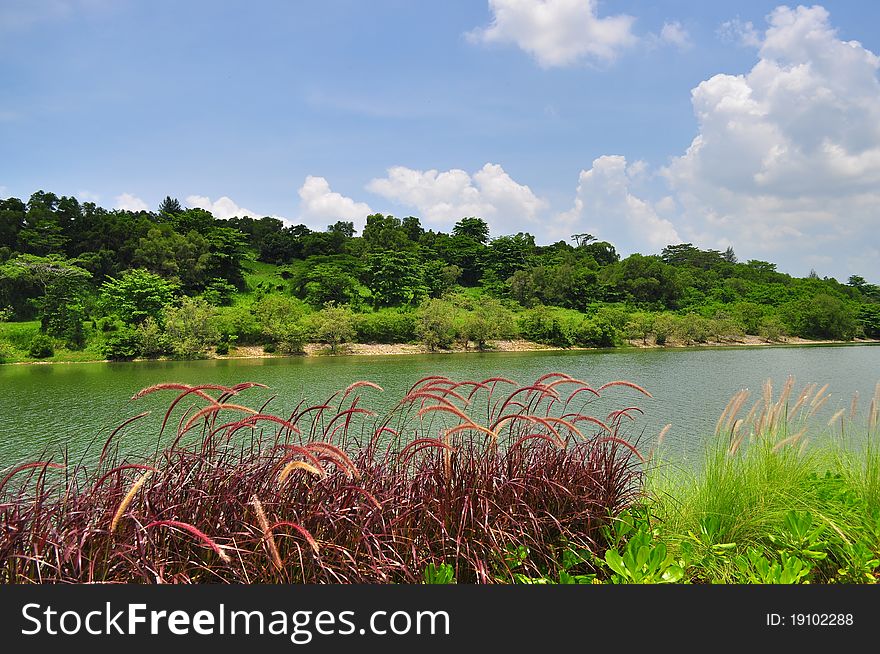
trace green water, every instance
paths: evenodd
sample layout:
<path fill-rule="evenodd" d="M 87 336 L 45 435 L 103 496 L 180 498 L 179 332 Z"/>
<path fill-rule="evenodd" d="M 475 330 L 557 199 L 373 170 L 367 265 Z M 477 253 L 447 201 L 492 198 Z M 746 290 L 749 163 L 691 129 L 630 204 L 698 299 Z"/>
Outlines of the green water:
<path fill-rule="evenodd" d="M 635 404 L 645 411 L 631 427 L 633 437 L 643 434 L 646 443 L 668 422 L 673 425 L 666 439 L 667 452 L 680 456 L 692 455 L 713 431 L 715 422 L 731 395 L 742 388 L 750 388 L 757 398 L 764 380 L 770 378 L 778 390 L 789 374 L 795 375 L 797 390 L 810 382 L 829 383 L 832 396 L 825 408 L 826 414 L 848 404 L 857 390 L 866 405 L 880 376 L 880 346 L 831 346 L 666 350 L 549 352 L 336 357 L 308 357 L 180 362 L 92 363 L 0 366 L 0 468 L 45 455 L 58 457 L 62 449 L 79 456 L 93 439 L 102 442 L 112 428 L 127 418 L 149 409 L 161 417 L 175 393 L 158 393 L 136 401 L 128 399 L 140 389 L 159 382 L 234 384 L 250 380 L 268 385 L 271 390 L 254 389 L 241 396 L 253 407 L 275 395 L 269 407 L 277 415 L 286 415 L 303 396 L 316 403 L 356 380 L 365 379 L 382 385 L 385 393 L 365 389 L 364 405 L 379 409 L 400 398 L 409 387 L 424 375 L 441 374 L 457 380 L 504 376 L 525 384 L 550 371 L 561 371 L 595 385 L 622 378 L 640 384 L 653 394 L 652 400 L 618 388 L 608 390 L 604 403 L 591 407 L 600 418 L 609 410 Z M 126 454 L 144 454 L 156 447 L 155 423 L 126 431 L 120 443 Z"/>

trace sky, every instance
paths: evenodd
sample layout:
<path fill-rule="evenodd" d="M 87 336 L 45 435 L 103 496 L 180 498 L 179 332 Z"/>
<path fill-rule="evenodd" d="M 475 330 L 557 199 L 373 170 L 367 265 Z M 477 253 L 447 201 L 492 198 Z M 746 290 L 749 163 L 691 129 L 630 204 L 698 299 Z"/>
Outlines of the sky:
<path fill-rule="evenodd" d="M 667 244 L 688 242 L 702 248 L 733 248 L 740 259 L 774 261 L 784 273 L 880 279 L 880 2 L 840 0 L 805 6 L 758 1 L 735 2 L 604 0 L 322 0 L 318 1 L 4 0 L 0 2 L 0 196 L 26 198 L 39 189 L 112 208 L 155 210 L 166 194 L 225 219 L 234 215 L 273 216 L 319 229 L 343 219 L 362 227 L 369 212 L 419 217 L 426 228 L 447 231 L 463 216 L 480 216 L 488 222 L 493 237 L 527 230 L 543 245 L 585 232 L 614 243 L 620 253 L 658 253 Z"/>

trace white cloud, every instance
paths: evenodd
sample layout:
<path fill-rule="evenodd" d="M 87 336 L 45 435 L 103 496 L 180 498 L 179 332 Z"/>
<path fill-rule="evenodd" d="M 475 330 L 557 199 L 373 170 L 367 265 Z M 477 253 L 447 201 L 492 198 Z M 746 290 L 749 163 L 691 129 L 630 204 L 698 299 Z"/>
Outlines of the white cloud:
<path fill-rule="evenodd" d="M 744 22 L 736 18 L 721 24 L 717 31 L 718 36 L 725 42 L 730 42 L 749 47 L 759 47 L 761 43 L 761 39 L 751 20 Z"/>
<path fill-rule="evenodd" d="M 387 172 L 387 177 L 370 181 L 366 188 L 371 192 L 417 210 L 425 221 L 444 228 L 449 227 L 462 218 L 468 216 L 480 217 L 487 221 L 495 234 L 506 233 L 535 228 L 539 213 L 546 206 L 546 202 L 535 195 L 528 186 L 518 184 L 497 164 L 488 163 L 472 175 L 461 169 L 453 169 L 442 172 L 435 170 L 420 171 L 401 166 L 391 167 Z"/>
<path fill-rule="evenodd" d="M 116 205 L 115 206 L 116 209 L 136 212 L 141 211 L 149 211 L 149 206 L 141 199 L 129 193 L 123 193 L 115 198 Z"/>
<path fill-rule="evenodd" d="M 854 272 L 867 251 L 880 245 L 876 220 L 880 210 L 880 59 L 856 41 L 840 41 L 825 8 L 779 7 L 768 16 L 769 25 L 760 46 L 758 63 L 745 75 L 717 75 L 699 84 L 692 92 L 692 101 L 700 130 L 685 154 L 672 160 L 665 173 L 683 208 L 680 225 L 687 238 L 711 243 L 732 242 L 800 274 L 806 258 L 835 253 L 838 275 Z"/>
<path fill-rule="evenodd" d="M 234 217 L 243 217 L 260 218 L 262 216 L 248 209 L 239 206 L 227 196 L 222 196 L 213 202 L 208 196 L 190 195 L 185 198 L 185 205 L 189 207 L 203 209 L 210 212 L 215 218 L 224 219 L 228 219 Z"/>
<path fill-rule="evenodd" d="M 494 18 L 488 27 L 472 31 L 467 35 L 472 41 L 486 43 L 513 43 L 534 57 L 542 67 L 565 66 L 588 60 L 607 62 L 616 58 L 620 51 L 636 43 L 638 39 L 631 31 L 635 18 L 623 14 L 599 18 L 596 0 L 488 0 Z"/>
<path fill-rule="evenodd" d="M 76 197 L 79 201 L 84 202 L 91 202 L 97 204 L 100 202 L 101 197 L 99 194 L 86 190 L 81 190 L 76 193 Z"/>
<path fill-rule="evenodd" d="M 658 252 L 667 245 L 681 242 L 678 232 L 670 220 L 661 217 L 652 205 L 631 193 L 631 186 L 635 176 L 643 174 L 645 168 L 637 162 L 628 168 L 625 157 L 618 155 L 605 155 L 594 160 L 591 169 L 581 171 L 573 208 L 557 217 L 552 230 L 558 237 L 567 238 L 570 234 L 587 232 L 603 240 L 610 240 L 627 251 Z M 664 209 L 669 209 L 670 198 L 662 201 Z"/>
<path fill-rule="evenodd" d="M 676 20 L 671 22 L 665 22 L 660 33 L 660 40 L 668 44 L 673 45 L 682 50 L 689 49 L 692 45 L 689 32 Z"/>
<path fill-rule="evenodd" d="M 305 223 L 315 228 L 323 230 L 327 225 L 340 221 L 354 221 L 356 230 L 361 230 L 365 224 L 366 216 L 374 213 L 368 204 L 356 201 L 339 193 L 331 191 L 328 181 L 323 177 L 308 175 L 298 192 L 300 199 L 300 219 Z"/>

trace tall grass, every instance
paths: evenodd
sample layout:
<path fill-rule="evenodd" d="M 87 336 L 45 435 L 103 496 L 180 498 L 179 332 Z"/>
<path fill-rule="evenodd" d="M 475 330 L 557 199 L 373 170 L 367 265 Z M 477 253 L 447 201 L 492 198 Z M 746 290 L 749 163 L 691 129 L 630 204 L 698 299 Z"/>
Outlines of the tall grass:
<path fill-rule="evenodd" d="M 598 418 L 589 413 L 590 404 L 605 393 L 642 394 L 641 388 L 617 383 L 597 390 L 558 372 L 523 387 L 503 378 L 457 382 L 438 375 L 421 379 L 390 411 L 377 415 L 367 408 L 381 388 L 369 382 L 356 382 L 317 405 L 301 405 L 279 416 L 244 404 L 250 383 L 237 386 L 162 384 L 142 390 L 135 399 L 166 392 L 176 392 L 159 434 L 163 444 L 150 459 L 133 461 L 121 456 L 118 442 L 125 430 L 136 428 L 142 415 L 130 419 L 103 442 L 97 466 L 41 461 L 14 468 L 5 476 L 0 493 L 0 580 L 6 583 L 77 582 L 189 583 L 194 582 L 287 583 L 420 582 L 429 564 L 452 566 L 459 583 L 492 583 L 515 578 L 506 553 L 517 551 L 516 574 L 543 574 L 571 547 L 601 553 L 606 523 L 638 499 L 641 487 L 640 454 L 626 439 L 623 421 L 632 419 L 633 407 Z"/>
<path fill-rule="evenodd" d="M 792 395 L 794 380 L 790 378 L 776 398 L 768 380 L 759 399 L 752 405 L 745 390 L 733 397 L 718 421 L 715 436 L 707 446 L 699 472 L 680 470 L 658 458 L 648 470 L 646 483 L 649 505 L 664 539 L 679 550 L 693 554 L 695 581 L 738 581 L 740 573 L 735 557 L 754 549 L 772 558 L 782 552 L 780 543 L 787 542 L 792 520 L 804 519 L 814 525 L 821 551 L 812 551 L 812 580 L 822 582 L 839 580 L 842 569 L 862 566 L 864 557 L 880 554 L 880 451 L 877 444 L 877 430 L 868 417 L 868 429 L 857 424 L 855 410 L 840 410 L 827 423 L 816 415 L 828 398 L 827 386 L 817 390 L 816 384 L 805 387 L 796 397 Z"/>

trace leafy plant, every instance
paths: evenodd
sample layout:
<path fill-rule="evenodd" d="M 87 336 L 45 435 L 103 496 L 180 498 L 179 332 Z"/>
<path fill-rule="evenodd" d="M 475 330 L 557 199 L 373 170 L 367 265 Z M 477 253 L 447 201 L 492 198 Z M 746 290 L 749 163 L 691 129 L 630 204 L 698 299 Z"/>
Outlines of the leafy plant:
<path fill-rule="evenodd" d="M 44 334 L 37 334 L 32 338 L 28 351 L 28 356 L 32 358 L 41 359 L 54 356 L 54 342 L 52 338 Z"/>
<path fill-rule="evenodd" d="M 454 575 L 454 570 L 452 566 L 446 563 L 442 563 L 438 566 L 431 562 L 426 567 L 424 573 L 424 584 L 441 584 L 446 585 L 456 583 Z"/>
<path fill-rule="evenodd" d="M 782 552 L 778 561 L 767 557 L 765 553 L 756 548 L 749 548 L 746 555 L 741 555 L 734 557 L 734 563 L 747 583 L 768 584 L 794 584 L 801 583 L 811 572 L 811 566 L 799 557 Z"/>

